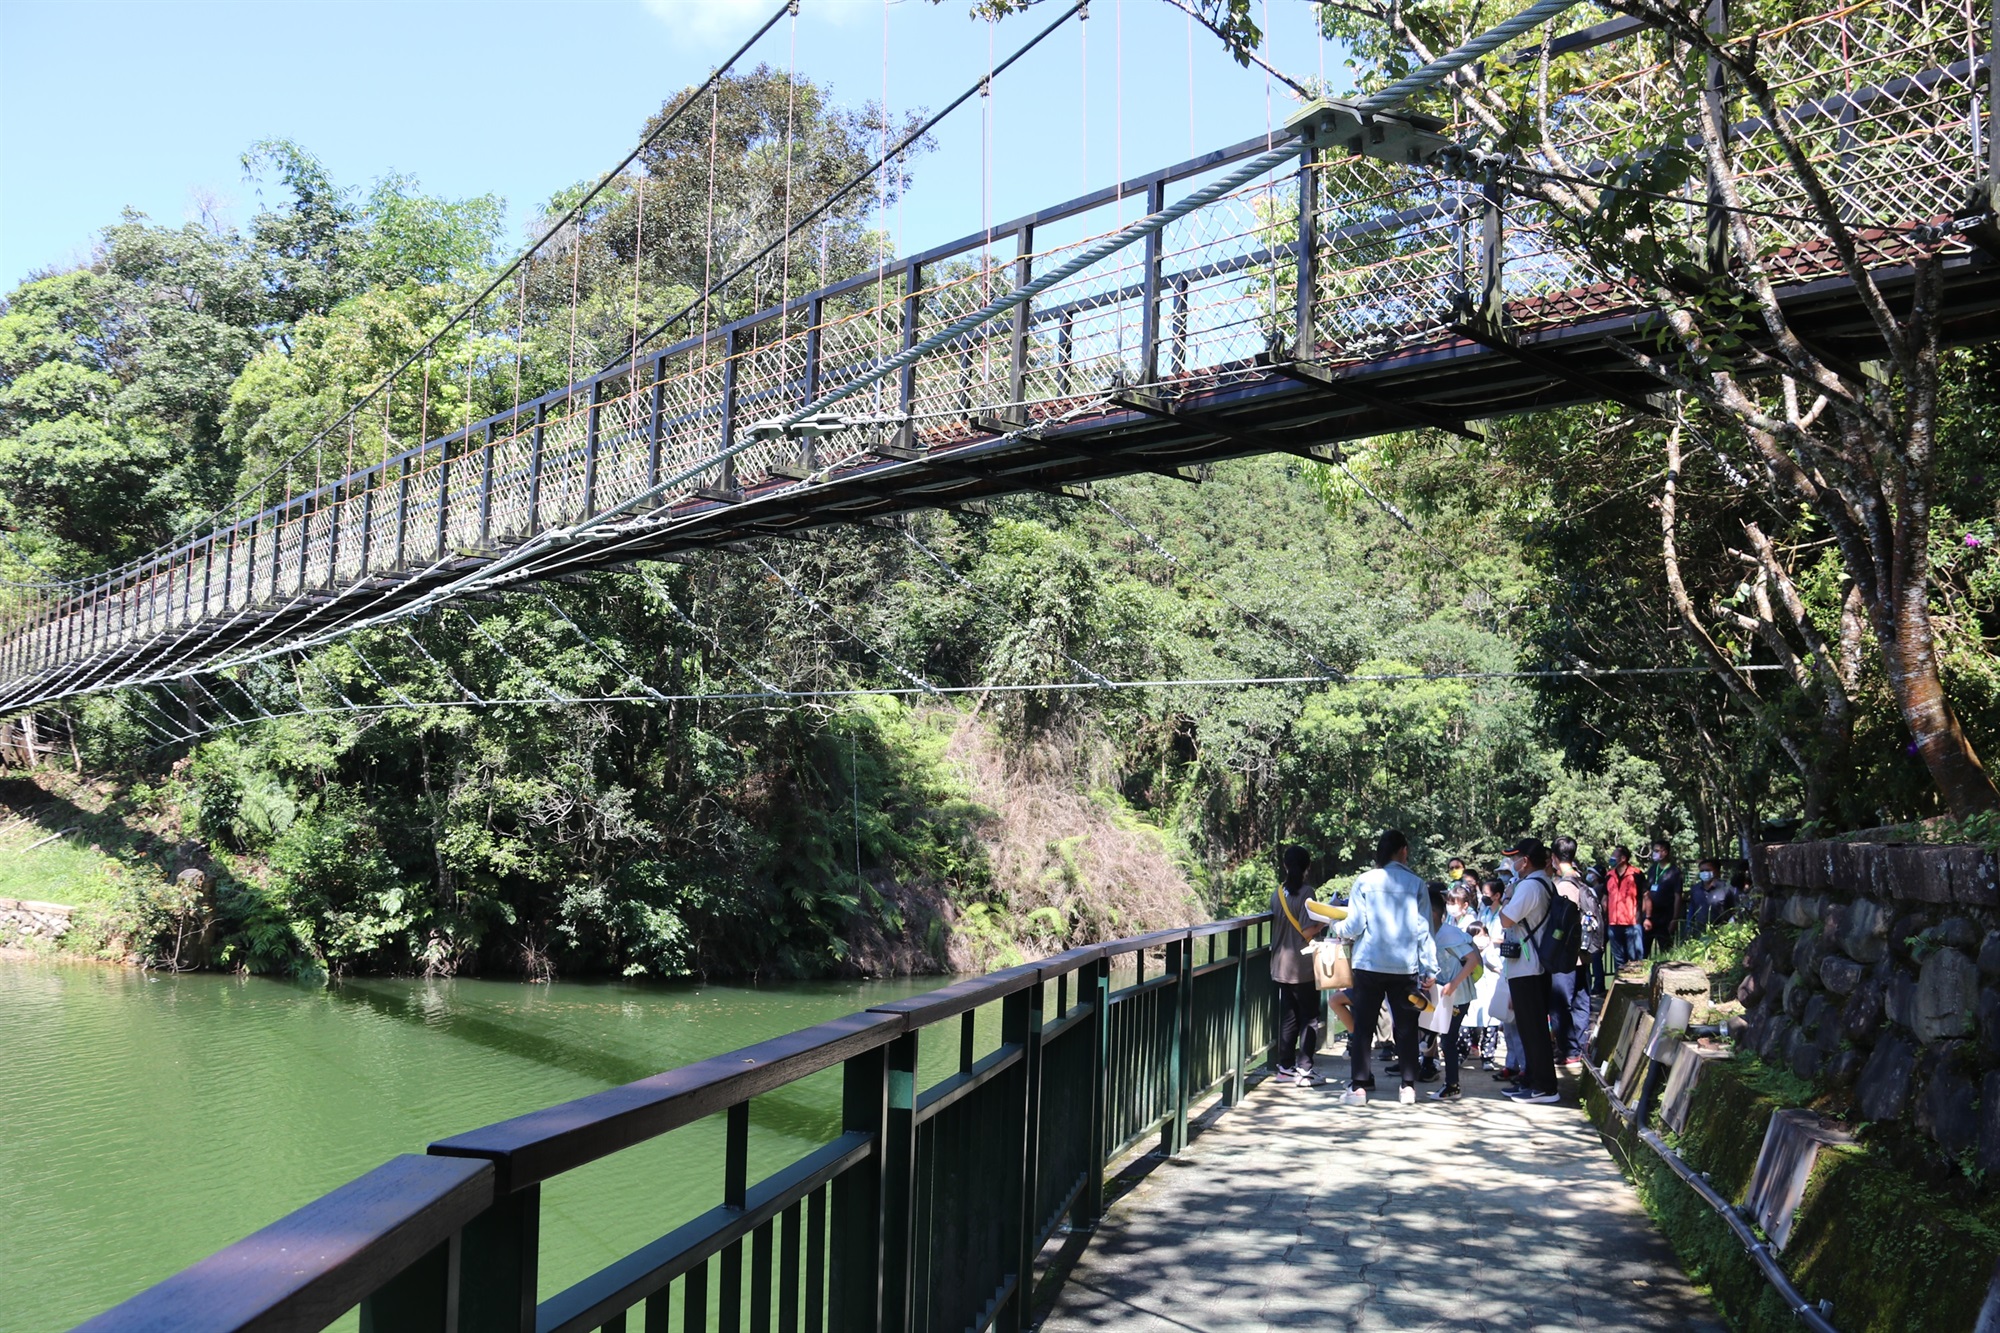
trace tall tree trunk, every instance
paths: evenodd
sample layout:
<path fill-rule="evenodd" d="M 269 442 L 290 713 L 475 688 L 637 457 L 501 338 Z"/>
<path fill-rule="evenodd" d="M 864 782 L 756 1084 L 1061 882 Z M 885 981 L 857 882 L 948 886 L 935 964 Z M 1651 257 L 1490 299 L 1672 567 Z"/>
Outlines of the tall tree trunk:
<path fill-rule="evenodd" d="M 1928 606 L 1928 578 L 1900 577 L 1894 605 L 1876 617 L 1890 688 L 1935 787 L 1950 814 L 1961 819 L 1983 812 L 2000 810 L 2000 791 L 1977 755 L 1945 693 L 1937 659 Z"/>

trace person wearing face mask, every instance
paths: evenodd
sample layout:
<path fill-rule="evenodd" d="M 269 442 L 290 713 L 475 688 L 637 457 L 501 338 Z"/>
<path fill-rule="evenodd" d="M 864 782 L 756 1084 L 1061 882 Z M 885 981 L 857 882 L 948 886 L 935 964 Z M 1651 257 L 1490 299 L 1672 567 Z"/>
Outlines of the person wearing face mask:
<path fill-rule="evenodd" d="M 1652 864 L 1642 909 L 1645 953 L 1664 952 L 1672 948 L 1675 941 L 1677 916 L 1684 886 L 1684 874 L 1674 861 L 1671 845 L 1663 839 L 1652 843 L 1651 858 Z"/>
<path fill-rule="evenodd" d="M 1688 893 L 1687 929 L 1692 934 L 1697 934 L 1728 919 L 1733 906 L 1735 891 L 1733 885 L 1722 877 L 1718 859 L 1704 857 L 1699 863 L 1695 883 Z"/>
<path fill-rule="evenodd" d="M 1604 882 L 1605 919 L 1614 972 L 1644 957 L 1645 944 L 1641 921 L 1640 902 L 1643 890 L 1642 874 L 1632 863 L 1630 847 L 1619 845 L 1610 854 Z"/>
<path fill-rule="evenodd" d="M 1500 912 L 1504 932 L 1503 975 L 1514 1009 L 1514 1031 L 1519 1037 L 1521 1085 L 1503 1095 L 1525 1104 L 1552 1104 L 1559 1100 L 1550 1017 L 1551 982 L 1530 937 L 1544 922 L 1555 896 L 1549 873 L 1550 850 L 1534 836 L 1518 838 L 1504 854 L 1513 864 L 1517 875 Z"/>

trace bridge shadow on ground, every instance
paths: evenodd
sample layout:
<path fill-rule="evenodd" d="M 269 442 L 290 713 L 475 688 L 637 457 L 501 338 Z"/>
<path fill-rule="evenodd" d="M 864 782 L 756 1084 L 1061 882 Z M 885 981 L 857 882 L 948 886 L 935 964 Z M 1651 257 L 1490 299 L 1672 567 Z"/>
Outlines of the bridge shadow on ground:
<path fill-rule="evenodd" d="M 1722 1333 L 1725 1323 L 1685 1275 L 1587 1121 L 1573 1105 L 1521 1107 L 1500 1098 L 1486 1073 L 1468 1070 L 1464 1102 L 1401 1106 L 1391 1097 L 1364 1108 L 1341 1107 L 1338 1082 L 1306 1090 L 1265 1082 L 1236 1110 L 1214 1119 L 1182 1159 L 1147 1158 L 1124 1178 L 1125 1195 L 1090 1237 L 1073 1237 L 1049 1272 L 1065 1278 L 1038 1326 L 1047 1333 L 1110 1329 L 1125 1333 L 1244 1333 L 1303 1328 L 1384 1331 L 1586 1328 L 1614 1333 Z"/>

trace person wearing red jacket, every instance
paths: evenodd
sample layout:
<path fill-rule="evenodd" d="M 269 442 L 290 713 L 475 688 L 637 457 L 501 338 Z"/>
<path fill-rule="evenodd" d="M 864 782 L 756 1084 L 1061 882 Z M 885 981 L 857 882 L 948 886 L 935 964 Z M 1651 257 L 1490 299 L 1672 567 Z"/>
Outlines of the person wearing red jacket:
<path fill-rule="evenodd" d="M 1640 872 L 1633 864 L 1630 848 L 1619 844 L 1610 855 L 1604 883 L 1604 897 L 1608 940 L 1615 970 L 1643 958 L 1645 944 L 1640 919 L 1640 898 L 1644 882 Z"/>

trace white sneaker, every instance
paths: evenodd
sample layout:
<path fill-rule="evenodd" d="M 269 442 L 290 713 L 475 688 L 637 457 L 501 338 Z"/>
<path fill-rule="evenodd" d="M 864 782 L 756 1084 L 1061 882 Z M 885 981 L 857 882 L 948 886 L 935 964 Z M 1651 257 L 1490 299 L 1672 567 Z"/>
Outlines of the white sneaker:
<path fill-rule="evenodd" d="M 1399 1091 L 1399 1103 L 1405 1105 L 1413 1105 L 1417 1102 L 1415 1086 L 1408 1084 L 1402 1084 Z"/>
<path fill-rule="evenodd" d="M 1310 1088 L 1316 1081 L 1316 1077 L 1312 1072 L 1305 1070 L 1298 1070 L 1295 1076 L 1295 1086 Z"/>
<path fill-rule="evenodd" d="M 1534 1094 L 1516 1099 L 1518 1101 L 1525 1104 L 1557 1104 L 1561 1099 L 1558 1091 Z"/>
<path fill-rule="evenodd" d="M 1351 1087 L 1343 1093 L 1340 1100 L 1343 1106 L 1363 1106 L 1367 1104 L 1368 1095 L 1366 1089 Z"/>

